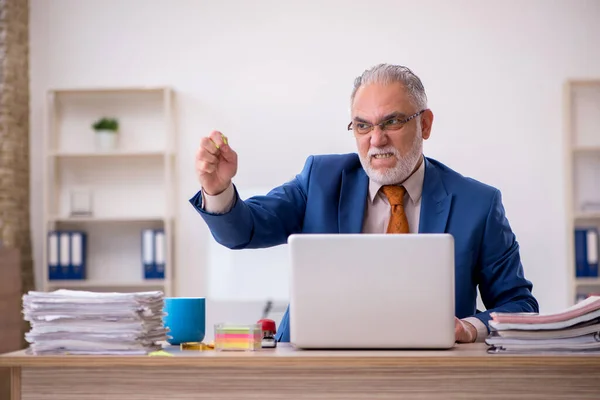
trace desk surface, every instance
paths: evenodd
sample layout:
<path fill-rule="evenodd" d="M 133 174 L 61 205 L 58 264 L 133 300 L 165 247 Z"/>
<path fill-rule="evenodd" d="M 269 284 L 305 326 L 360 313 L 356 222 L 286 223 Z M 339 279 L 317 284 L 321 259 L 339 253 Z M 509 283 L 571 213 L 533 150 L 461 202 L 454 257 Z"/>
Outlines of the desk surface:
<path fill-rule="evenodd" d="M 120 367 L 143 366 L 204 367 L 228 366 L 243 367 L 270 366 L 300 366 L 304 367 L 321 366 L 333 367 L 337 366 L 352 367 L 413 366 L 417 367 L 434 366 L 442 367 L 463 366 L 475 367 L 480 366 L 563 366 L 567 365 L 600 367 L 600 353 L 564 354 L 490 354 L 486 352 L 487 346 L 483 344 L 460 344 L 449 350 L 394 351 L 384 350 L 296 350 L 288 344 L 279 343 L 277 349 L 265 349 L 255 352 L 229 352 L 181 350 L 177 347 L 166 347 L 165 351 L 173 356 L 137 356 L 55 355 L 33 356 L 21 351 L 0 355 L 0 367 Z"/>
<path fill-rule="evenodd" d="M 249 398 L 298 400 L 310 398 L 315 400 L 350 399 L 388 400 L 402 398 L 446 400 L 485 399 L 496 400 L 539 399 L 547 400 L 571 398 L 597 400 L 600 396 L 600 354 L 556 354 L 522 355 L 488 354 L 486 344 L 457 345 L 454 349 L 442 351 L 302 351 L 281 343 L 278 348 L 251 352 L 180 351 L 176 346 L 165 349 L 173 356 L 89 356 L 85 355 L 31 356 L 21 351 L 0 356 L 0 367 L 11 367 L 14 400 L 30 400 L 79 399 L 85 394 L 86 400 L 163 400 L 167 398 L 240 400 Z"/>

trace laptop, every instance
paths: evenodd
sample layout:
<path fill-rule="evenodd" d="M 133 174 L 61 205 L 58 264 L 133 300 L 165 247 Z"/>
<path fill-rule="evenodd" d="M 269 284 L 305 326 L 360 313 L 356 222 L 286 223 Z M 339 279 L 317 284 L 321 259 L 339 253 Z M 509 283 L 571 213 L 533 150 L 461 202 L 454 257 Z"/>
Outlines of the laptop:
<path fill-rule="evenodd" d="M 290 343 L 298 349 L 448 349 L 455 345 L 454 321 L 455 305 L 454 257 L 454 238 L 448 234 L 294 234 L 288 238 L 291 265 L 290 308 Z"/>

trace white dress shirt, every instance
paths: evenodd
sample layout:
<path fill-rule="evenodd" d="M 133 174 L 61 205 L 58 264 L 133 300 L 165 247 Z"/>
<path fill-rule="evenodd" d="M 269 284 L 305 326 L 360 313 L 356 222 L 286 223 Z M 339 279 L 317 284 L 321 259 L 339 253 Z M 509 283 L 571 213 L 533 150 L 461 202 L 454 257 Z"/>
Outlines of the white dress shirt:
<path fill-rule="evenodd" d="M 383 186 L 371 180 L 369 181 L 367 206 L 363 222 L 362 233 L 384 233 L 386 232 L 391 213 L 390 206 L 387 198 L 380 188 Z M 417 170 L 402 183 L 406 190 L 404 197 L 404 207 L 409 225 L 409 233 L 418 233 L 419 229 L 421 202 L 423 186 L 425 174 L 425 163 L 424 159 Z M 203 208 L 207 212 L 215 214 L 225 213 L 231 209 L 234 199 L 234 191 L 233 184 L 230 184 L 228 188 L 220 194 L 214 196 L 208 195 L 202 192 Z M 469 317 L 462 320 L 472 324 L 477 330 L 477 336 L 476 341 L 480 342 L 484 341 L 488 334 L 486 326 L 477 318 L 473 317 Z"/>
<path fill-rule="evenodd" d="M 371 180 L 369 182 L 367 206 L 363 223 L 363 233 L 386 233 L 391 213 L 389 202 L 386 195 L 379 189 L 383 186 Z M 421 201 L 425 170 L 425 164 L 423 161 L 418 169 L 401 184 L 406 190 L 403 203 L 409 226 L 409 233 L 418 233 L 419 228 Z"/>

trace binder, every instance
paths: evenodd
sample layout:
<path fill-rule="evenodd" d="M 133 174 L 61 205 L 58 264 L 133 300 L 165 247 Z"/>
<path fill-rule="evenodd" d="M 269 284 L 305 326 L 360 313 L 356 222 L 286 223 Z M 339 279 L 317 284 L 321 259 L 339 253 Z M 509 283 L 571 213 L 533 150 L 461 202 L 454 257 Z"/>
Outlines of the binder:
<path fill-rule="evenodd" d="M 576 277 L 586 277 L 588 272 L 587 263 L 586 246 L 587 248 L 587 230 L 579 228 L 575 230 L 575 253 L 576 273 Z"/>
<path fill-rule="evenodd" d="M 575 251 L 576 277 L 598 277 L 599 256 L 598 258 L 600 243 L 598 229 L 594 227 L 590 227 L 588 228 L 579 228 L 575 230 Z"/>
<path fill-rule="evenodd" d="M 87 253 L 86 248 L 87 240 L 87 236 L 85 232 L 78 231 L 70 232 L 70 249 L 71 251 L 70 256 L 71 266 L 69 275 L 69 279 L 80 280 L 86 277 L 86 258 Z"/>
<path fill-rule="evenodd" d="M 60 279 L 68 279 L 70 275 L 71 264 L 70 259 L 70 233 L 62 231 L 58 232 L 59 240 L 59 250 L 58 254 L 59 258 L 59 275 Z"/>
<path fill-rule="evenodd" d="M 154 231 L 151 229 L 143 229 L 141 234 L 142 238 L 141 249 L 142 247 L 142 264 L 144 276 L 145 279 L 150 279 L 154 278 L 156 268 L 155 265 L 154 235 Z"/>
<path fill-rule="evenodd" d="M 598 229 L 594 228 L 587 229 L 586 257 L 587 259 L 588 277 L 598 277 L 598 268 L 599 264 L 598 260 L 599 246 L 599 238 Z"/>
<path fill-rule="evenodd" d="M 48 280 L 57 280 L 61 279 L 59 267 L 59 244 L 58 233 L 54 231 L 48 232 L 47 243 L 48 275 Z"/>
<path fill-rule="evenodd" d="M 164 279 L 165 275 L 165 255 L 166 251 L 165 244 L 165 235 L 163 230 L 154 230 L 154 239 L 155 261 L 155 265 L 154 278 L 160 279 Z"/>

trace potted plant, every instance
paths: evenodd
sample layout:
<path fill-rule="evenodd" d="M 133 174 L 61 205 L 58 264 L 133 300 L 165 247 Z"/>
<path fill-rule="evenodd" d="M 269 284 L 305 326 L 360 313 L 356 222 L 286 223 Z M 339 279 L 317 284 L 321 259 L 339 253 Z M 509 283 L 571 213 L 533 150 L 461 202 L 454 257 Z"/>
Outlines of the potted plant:
<path fill-rule="evenodd" d="M 98 149 L 103 150 L 114 150 L 117 146 L 118 132 L 119 124 L 116 119 L 112 118 L 103 117 L 95 122 L 92 126 L 95 132 L 96 141 L 96 145 Z"/>

